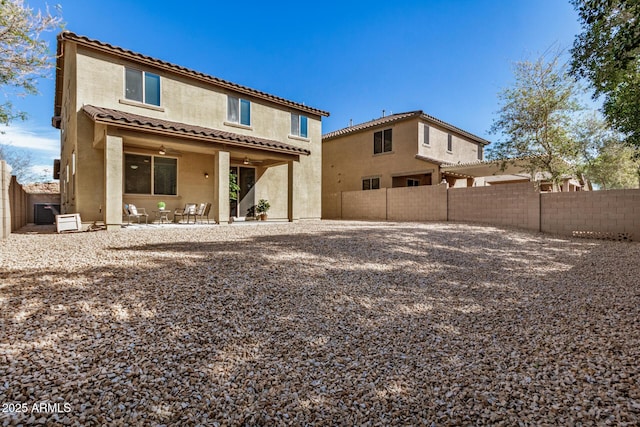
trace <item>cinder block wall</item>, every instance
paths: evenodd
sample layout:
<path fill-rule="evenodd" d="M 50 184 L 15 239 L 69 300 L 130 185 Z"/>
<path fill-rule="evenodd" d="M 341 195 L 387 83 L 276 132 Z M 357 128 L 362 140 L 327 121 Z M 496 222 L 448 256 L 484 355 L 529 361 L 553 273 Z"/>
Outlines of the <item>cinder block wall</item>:
<path fill-rule="evenodd" d="M 341 219 L 341 193 L 323 193 L 322 198 L 322 219 Z"/>
<path fill-rule="evenodd" d="M 534 184 L 528 183 L 493 186 L 449 189 L 448 210 L 448 220 L 452 221 L 486 223 L 494 225 L 509 226 L 538 231 L 540 227 L 540 195 Z"/>
<path fill-rule="evenodd" d="M 11 180 L 11 169 L 4 160 L 0 160 L 0 239 L 6 238 L 11 233 L 11 215 L 9 189 Z"/>
<path fill-rule="evenodd" d="M 391 188 L 387 189 L 387 219 L 393 221 L 447 221 L 447 185 L 445 184 L 431 186 L 406 187 L 400 188 Z"/>
<path fill-rule="evenodd" d="M 571 235 L 575 232 L 598 233 L 627 233 L 632 234 L 635 241 L 640 240 L 640 189 L 632 190 L 614 190 L 587 192 L 549 193 L 540 194 L 542 206 L 541 231 L 566 235 Z"/>
<path fill-rule="evenodd" d="M 11 176 L 9 188 L 9 198 L 11 222 L 11 232 L 15 231 L 23 227 L 27 224 L 28 200 L 28 195 L 20 183 L 18 183 L 15 176 Z"/>
<path fill-rule="evenodd" d="M 342 192 L 342 219 L 386 220 L 386 194 L 387 190 L 383 188 L 384 189 L 361 191 L 354 191 Z"/>

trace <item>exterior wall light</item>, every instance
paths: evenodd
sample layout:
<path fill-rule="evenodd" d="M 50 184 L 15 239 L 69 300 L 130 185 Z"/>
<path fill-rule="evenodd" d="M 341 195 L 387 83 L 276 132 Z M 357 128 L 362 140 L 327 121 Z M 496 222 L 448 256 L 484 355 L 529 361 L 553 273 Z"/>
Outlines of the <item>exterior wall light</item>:
<path fill-rule="evenodd" d="M 209 175 L 206 171 L 204 174 L 205 179 L 208 179 L 209 177 Z"/>

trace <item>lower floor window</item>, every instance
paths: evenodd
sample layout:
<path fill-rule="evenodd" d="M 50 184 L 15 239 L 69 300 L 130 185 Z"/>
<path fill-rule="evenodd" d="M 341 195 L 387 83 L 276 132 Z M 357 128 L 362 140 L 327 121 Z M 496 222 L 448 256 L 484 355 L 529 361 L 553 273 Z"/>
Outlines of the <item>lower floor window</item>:
<path fill-rule="evenodd" d="M 416 179 L 410 179 L 412 178 L 408 179 L 407 180 L 407 186 L 409 187 L 418 186 L 420 185 L 420 181 Z"/>
<path fill-rule="evenodd" d="M 378 178 L 368 178 L 362 180 L 362 189 L 365 190 L 379 189 L 380 187 L 380 179 Z"/>
<path fill-rule="evenodd" d="M 134 194 L 177 195 L 177 159 L 175 158 L 130 154 L 125 153 L 124 189 L 125 193 Z"/>

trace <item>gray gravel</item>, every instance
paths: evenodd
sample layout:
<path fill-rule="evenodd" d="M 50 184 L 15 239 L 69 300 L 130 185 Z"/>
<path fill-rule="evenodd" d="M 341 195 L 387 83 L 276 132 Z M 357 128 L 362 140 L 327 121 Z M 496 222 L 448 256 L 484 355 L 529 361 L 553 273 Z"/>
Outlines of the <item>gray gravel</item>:
<path fill-rule="evenodd" d="M 550 236 L 496 228 L 447 223 L 411 224 L 338 222 L 218 226 L 144 227 L 119 231 L 55 235 L 14 234 L 0 244 L 0 383 L 1 425 L 57 422 L 66 425 L 437 425 L 481 424 L 502 425 L 639 425 L 640 417 L 640 245 Z"/>

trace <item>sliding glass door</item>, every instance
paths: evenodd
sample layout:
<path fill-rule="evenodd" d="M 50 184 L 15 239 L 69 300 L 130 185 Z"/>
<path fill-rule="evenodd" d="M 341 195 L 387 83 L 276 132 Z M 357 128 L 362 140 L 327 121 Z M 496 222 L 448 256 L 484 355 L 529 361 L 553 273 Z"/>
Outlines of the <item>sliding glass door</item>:
<path fill-rule="evenodd" d="M 230 166 L 230 173 L 236 177 L 236 182 L 240 189 L 237 191 L 235 201 L 231 196 L 230 201 L 230 214 L 232 217 L 241 218 L 254 215 L 253 208 L 255 205 L 255 193 L 254 189 L 255 183 L 255 168 L 251 167 Z"/>

